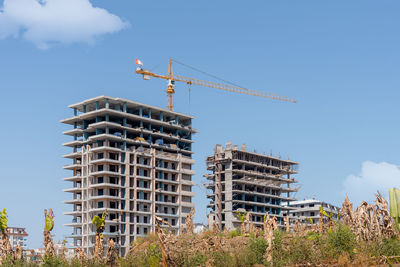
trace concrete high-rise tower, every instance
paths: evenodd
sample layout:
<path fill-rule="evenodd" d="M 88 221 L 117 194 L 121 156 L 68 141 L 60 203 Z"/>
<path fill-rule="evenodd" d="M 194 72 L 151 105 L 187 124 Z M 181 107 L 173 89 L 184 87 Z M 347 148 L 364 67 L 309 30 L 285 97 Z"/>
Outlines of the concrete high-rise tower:
<path fill-rule="evenodd" d="M 297 182 L 293 176 L 297 171 L 298 163 L 290 160 L 286 160 L 270 155 L 247 151 L 244 144 L 241 149 L 231 143 L 227 143 L 226 147 L 219 145 L 215 145 L 214 154 L 206 158 L 207 168 L 211 173 L 204 175 L 210 182 L 207 187 L 212 192 L 206 196 L 210 199 L 210 203 L 207 207 L 211 209 L 208 218 L 209 225 L 214 227 L 215 223 L 219 228 L 232 230 L 240 226 L 240 221 L 236 214 L 237 211 L 246 211 L 248 215 L 248 219 L 252 221 L 255 226 L 262 226 L 264 219 L 264 215 L 269 214 L 272 216 L 276 216 L 280 224 L 283 225 L 283 217 L 292 208 L 286 204 L 296 199 L 289 195 L 299 189 L 290 185 Z"/>
<path fill-rule="evenodd" d="M 66 165 L 64 169 L 71 170 L 73 175 L 63 180 L 72 182 L 72 187 L 63 191 L 72 193 L 72 199 L 64 202 L 72 205 L 72 211 L 64 213 L 72 216 L 72 221 L 66 225 L 73 227 L 72 235 L 67 237 L 74 239 L 74 245 L 82 247 L 86 253 L 92 254 L 95 241 L 95 228 L 91 223 L 93 216 L 100 215 L 106 209 L 108 212 L 104 234 L 105 239 L 114 238 L 122 257 L 128 252 L 130 243 L 138 237 L 145 235 L 155 230 L 155 216 L 160 217 L 171 224 L 177 233 L 184 224 L 186 216 L 194 206 L 192 189 L 193 183 L 192 134 L 196 132 L 192 127 L 192 117 L 187 115 L 124 99 L 100 96 L 68 106 L 74 110 L 73 116 L 61 121 L 74 127 L 62 133 L 71 136 L 74 140 L 63 144 L 73 149 L 72 153 L 63 156 L 72 160 L 72 164 Z"/>

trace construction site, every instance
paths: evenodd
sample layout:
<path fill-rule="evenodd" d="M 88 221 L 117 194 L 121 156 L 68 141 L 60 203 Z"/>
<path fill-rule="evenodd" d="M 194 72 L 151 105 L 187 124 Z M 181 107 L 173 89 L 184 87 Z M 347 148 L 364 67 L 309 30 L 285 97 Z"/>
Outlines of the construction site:
<path fill-rule="evenodd" d="M 63 191 L 72 193 L 72 199 L 64 201 L 72 206 L 72 210 L 64 214 L 72 216 L 72 221 L 66 225 L 73 229 L 71 234 L 67 237 L 72 239 L 74 248 L 82 248 L 89 256 L 94 253 L 96 227 L 91 223 L 94 216 L 100 216 L 107 210 L 108 215 L 103 233 L 105 239 L 114 241 L 120 255 L 125 256 L 132 242 L 155 231 L 156 227 L 156 218 L 163 221 L 163 227 L 169 227 L 173 233 L 181 233 L 186 227 L 186 218 L 194 208 L 192 187 L 195 183 L 193 181 L 192 137 L 197 131 L 192 128 L 192 116 L 180 113 L 174 111 L 175 81 L 183 82 L 190 86 L 195 85 L 204 86 L 232 92 L 294 103 L 295 99 L 240 87 L 230 84 L 217 83 L 175 75 L 171 64 L 176 61 L 169 59 L 168 75 L 158 75 L 142 68 L 143 63 L 136 59 L 136 74 L 142 75 L 143 79 L 148 80 L 152 77 L 167 80 L 167 110 L 126 99 L 101 96 L 85 100 L 69 106 L 73 111 L 73 116 L 60 122 L 73 126 L 71 130 L 64 131 L 63 134 L 74 137 L 72 141 L 66 142 L 64 146 L 71 147 L 73 151 L 63 157 L 73 160 L 63 168 L 72 171 L 72 176 L 63 179 L 72 182 L 72 187 Z M 211 210 L 208 219 L 210 228 L 215 224 L 221 229 L 234 229 L 240 223 L 235 215 L 236 210 L 246 210 L 255 225 L 262 226 L 264 214 L 274 215 L 282 225 L 283 213 L 291 208 L 281 204 L 295 199 L 289 194 L 299 189 L 289 186 L 297 181 L 291 176 L 296 174 L 297 162 L 245 151 L 244 145 L 241 150 L 231 144 L 227 144 L 226 149 L 219 145 L 215 147 L 214 155 L 207 158 L 207 169 L 213 172 L 205 177 L 212 182 L 206 187 L 214 193 L 207 196 L 212 200 L 208 206 Z"/>

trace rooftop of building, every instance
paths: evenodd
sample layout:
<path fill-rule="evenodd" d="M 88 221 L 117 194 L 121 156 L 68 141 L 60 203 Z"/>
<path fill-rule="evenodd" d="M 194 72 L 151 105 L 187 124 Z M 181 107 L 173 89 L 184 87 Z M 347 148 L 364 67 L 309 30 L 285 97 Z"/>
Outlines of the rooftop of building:
<path fill-rule="evenodd" d="M 289 204 L 289 206 L 299 205 L 308 204 L 327 204 L 334 207 L 338 208 L 338 207 L 332 204 L 316 199 L 312 198 L 313 199 L 308 199 L 292 201 Z M 286 203 L 285 203 L 286 205 L 288 204 Z"/>
<path fill-rule="evenodd" d="M 122 98 L 106 96 L 102 95 L 103 96 L 99 96 L 82 101 L 68 106 L 70 108 L 76 108 L 78 111 L 83 112 L 83 106 L 86 105 L 86 110 L 87 112 L 92 111 L 96 109 L 96 102 L 99 101 L 103 101 L 108 100 L 110 104 L 117 104 L 126 103 L 128 108 L 129 107 L 141 107 L 146 109 L 150 109 L 153 111 L 163 112 L 164 114 L 168 116 L 169 115 L 178 116 L 185 119 L 193 119 L 194 117 L 189 115 L 173 111 L 154 106 L 149 105 L 142 103 Z"/>
<path fill-rule="evenodd" d="M 287 163 L 293 165 L 298 165 L 299 163 L 295 161 L 290 160 L 289 158 L 285 160 L 286 159 L 282 159 L 279 155 L 277 156 L 273 156 L 271 152 L 270 155 L 266 155 L 265 153 L 259 153 L 254 150 L 253 152 L 246 150 L 246 147 L 243 143 L 240 149 L 238 145 L 234 145 L 230 142 L 227 142 L 225 148 L 223 145 L 217 144 L 215 148 L 216 151 L 214 152 L 219 152 L 216 150 L 221 149 L 223 150 L 221 152 L 230 150 L 235 152 L 240 152 L 253 155 L 256 156 L 262 157 L 267 159 L 271 159 Z"/>
<path fill-rule="evenodd" d="M 27 236 L 28 236 L 28 234 L 25 230 L 25 228 L 19 227 L 9 227 L 8 226 L 7 231 L 9 235 Z"/>

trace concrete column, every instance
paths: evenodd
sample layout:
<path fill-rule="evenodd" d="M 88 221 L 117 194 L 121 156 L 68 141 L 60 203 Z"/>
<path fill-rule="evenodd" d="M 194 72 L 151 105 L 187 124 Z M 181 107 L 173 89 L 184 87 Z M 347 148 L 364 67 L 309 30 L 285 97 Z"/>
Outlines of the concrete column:
<path fill-rule="evenodd" d="M 83 105 L 83 113 L 86 113 L 86 105 Z"/>
<path fill-rule="evenodd" d="M 142 107 L 139 107 L 139 116 L 143 116 L 143 111 Z"/>
<path fill-rule="evenodd" d="M 125 102 L 123 105 L 123 112 L 125 112 L 126 114 L 127 110 L 127 106 Z"/>
<path fill-rule="evenodd" d="M 109 109 L 109 101 L 110 100 L 106 99 L 105 108 L 108 109 Z"/>
<path fill-rule="evenodd" d="M 100 106 L 99 103 L 99 101 L 96 101 L 96 110 L 98 110 Z"/>
<path fill-rule="evenodd" d="M 77 112 L 77 108 L 74 108 L 74 116 L 77 116 L 78 110 Z"/>
<path fill-rule="evenodd" d="M 161 110 L 160 115 L 160 121 L 163 121 L 163 112 Z"/>

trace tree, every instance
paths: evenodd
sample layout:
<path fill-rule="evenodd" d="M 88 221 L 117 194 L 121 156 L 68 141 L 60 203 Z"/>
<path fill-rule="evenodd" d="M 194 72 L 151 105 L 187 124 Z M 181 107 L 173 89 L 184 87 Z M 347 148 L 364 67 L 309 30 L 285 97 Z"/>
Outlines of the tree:
<path fill-rule="evenodd" d="M 98 215 L 95 215 L 92 219 L 92 224 L 95 225 L 96 229 L 96 240 L 94 252 L 94 257 L 95 261 L 100 262 L 103 260 L 104 254 L 104 238 L 102 232 L 104 231 L 105 227 L 105 221 L 108 214 L 106 209 L 102 214 L 102 215 L 101 219 Z"/>

